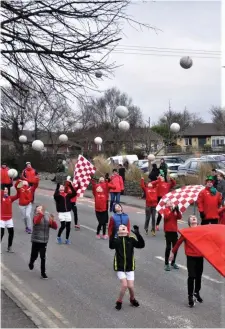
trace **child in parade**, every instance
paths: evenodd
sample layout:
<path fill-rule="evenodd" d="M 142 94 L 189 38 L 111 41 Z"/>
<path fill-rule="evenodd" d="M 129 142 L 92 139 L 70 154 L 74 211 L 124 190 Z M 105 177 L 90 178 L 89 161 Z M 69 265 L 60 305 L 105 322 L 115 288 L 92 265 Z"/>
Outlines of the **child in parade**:
<path fill-rule="evenodd" d="M 204 302 L 200 295 L 202 275 L 203 273 L 203 258 L 201 254 L 185 239 L 181 236 L 173 248 L 170 257 L 170 259 L 172 262 L 182 242 L 186 245 L 184 246 L 187 259 L 188 281 L 187 279 L 188 295 L 188 301 L 189 307 L 193 307 L 195 304 L 195 298 L 200 303 Z M 188 218 L 188 224 L 190 228 L 197 227 L 198 223 L 196 216 L 193 215 Z"/>
<path fill-rule="evenodd" d="M 11 253 L 13 252 L 12 247 L 14 235 L 14 228 L 12 212 L 12 203 L 19 198 L 18 192 L 15 196 L 9 196 L 9 191 L 7 187 L 5 187 L 1 194 L 1 217 L 0 221 L 1 229 L 1 242 L 2 240 L 4 235 L 5 229 L 6 227 L 8 231 L 8 247 L 7 251 Z"/>
<path fill-rule="evenodd" d="M 165 257 L 165 271 L 170 271 L 171 269 L 169 263 L 169 258 L 171 250 L 171 244 L 173 248 L 176 244 L 178 239 L 178 226 L 177 221 L 182 218 L 182 214 L 180 213 L 179 208 L 178 206 L 174 206 L 171 201 L 167 201 L 166 208 L 162 210 L 162 214 L 164 218 L 164 229 L 166 242 Z M 179 269 L 175 262 L 176 258 L 176 254 L 175 252 L 171 265 L 174 269 Z"/>
<path fill-rule="evenodd" d="M 124 225 L 127 227 L 129 234 L 130 232 L 130 220 L 128 215 L 123 212 L 123 209 L 121 205 L 119 204 L 115 204 L 113 210 L 114 214 L 111 217 L 109 222 L 108 231 L 108 235 L 111 236 L 114 230 L 118 231 L 120 225 Z"/>
<path fill-rule="evenodd" d="M 9 177 L 8 173 L 9 169 L 6 164 L 7 163 L 2 163 L 0 170 L 1 189 L 2 190 L 4 191 L 5 187 L 9 188 L 8 189 L 8 194 L 10 197 L 10 191 L 13 184 L 12 183 L 12 178 Z"/>
<path fill-rule="evenodd" d="M 59 229 L 57 237 L 57 242 L 58 244 L 62 244 L 62 240 L 61 235 L 65 228 L 66 228 L 66 237 L 65 244 L 70 244 L 69 236 L 70 236 L 71 223 L 72 219 L 71 212 L 72 208 L 71 199 L 75 197 L 76 195 L 76 191 L 73 186 L 71 182 L 69 182 L 69 187 L 72 192 L 70 193 L 66 193 L 65 190 L 65 186 L 63 185 L 57 184 L 57 186 L 54 195 L 54 199 L 56 203 L 56 208 L 58 213 L 58 217 L 61 223 L 61 227 Z"/>
<path fill-rule="evenodd" d="M 143 177 L 141 180 L 141 187 L 145 193 L 146 199 L 146 203 L 145 212 L 146 216 L 144 228 L 147 236 L 148 232 L 150 217 L 152 220 L 152 226 L 151 231 L 153 236 L 155 236 L 155 225 L 156 207 L 158 202 L 157 201 L 157 194 L 156 187 L 155 189 L 150 181 L 147 185 L 148 186 L 145 186 L 144 179 Z"/>
<path fill-rule="evenodd" d="M 34 265 L 34 263 L 38 257 L 39 253 L 40 254 L 41 264 L 41 277 L 44 279 L 48 279 L 48 276 L 46 274 L 46 255 L 47 245 L 49 238 L 49 232 L 50 228 L 54 229 L 55 231 L 57 228 L 57 224 L 55 220 L 54 221 L 54 216 L 49 214 L 42 205 L 40 205 L 36 207 L 33 220 L 33 230 L 31 238 L 32 246 L 29 265 L 29 269 L 33 271 Z"/>
<path fill-rule="evenodd" d="M 76 205 L 77 199 L 77 195 L 71 199 L 72 209 L 74 217 L 74 224 L 75 230 L 80 230 L 80 225 L 78 223 L 78 218 L 77 203 Z M 68 175 L 67 180 L 64 185 L 65 185 L 65 193 L 70 193 L 72 192 L 69 186 L 70 186 L 71 177 L 69 176 Z M 77 192 L 80 188 L 80 184 L 78 181 L 78 184 L 71 183 L 76 191 Z"/>
<path fill-rule="evenodd" d="M 95 201 L 95 209 L 96 215 L 98 222 L 97 230 L 96 233 L 96 237 L 97 239 L 101 239 L 101 237 L 104 239 L 108 239 L 108 235 L 106 233 L 106 227 L 108 216 L 107 217 L 108 212 L 107 205 L 107 197 L 105 192 L 101 184 L 97 184 L 93 185 L 92 183 L 92 189 Z M 102 231 L 103 235 L 101 236 L 100 233 L 102 229 Z"/>
<path fill-rule="evenodd" d="M 115 308 L 120 311 L 122 307 L 123 298 L 127 289 L 129 290 L 130 298 L 130 302 L 132 306 L 137 307 L 139 306 L 139 302 L 135 299 L 134 294 L 134 281 L 135 277 L 134 273 L 135 269 L 134 248 L 141 249 L 145 247 L 145 242 L 140 234 L 138 226 L 133 226 L 132 232 L 136 235 L 136 239 L 129 236 L 129 231 L 125 225 L 119 225 L 118 233 L 115 226 L 110 238 L 109 245 L 109 249 L 115 250 L 114 263 L 114 269 L 117 273 L 117 276 L 120 281 L 120 291 Z"/>
<path fill-rule="evenodd" d="M 110 207 L 110 212 L 114 211 L 113 210 L 113 207 L 115 203 L 120 203 L 120 200 L 121 192 L 124 191 L 124 184 L 123 180 L 121 176 L 119 176 L 118 171 L 117 169 L 113 169 L 113 173 L 110 179 L 111 183 L 114 185 L 113 191 L 110 191 L 111 196 Z"/>

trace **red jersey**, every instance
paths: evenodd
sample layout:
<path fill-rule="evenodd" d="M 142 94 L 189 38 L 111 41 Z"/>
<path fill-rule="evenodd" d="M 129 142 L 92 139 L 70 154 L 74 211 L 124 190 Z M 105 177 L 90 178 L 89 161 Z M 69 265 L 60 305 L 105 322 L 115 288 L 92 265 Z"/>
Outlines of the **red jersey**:
<path fill-rule="evenodd" d="M 177 221 L 182 218 L 182 214 L 179 212 L 173 211 L 169 208 L 166 208 L 162 210 L 162 214 L 164 217 L 164 231 L 167 232 L 177 232 L 178 230 L 178 226 Z"/>
<path fill-rule="evenodd" d="M 187 256 L 196 257 L 203 257 L 201 253 L 197 252 L 199 251 L 197 250 L 185 239 L 183 238 L 185 237 L 181 236 L 172 250 L 173 253 L 176 253 L 178 250 L 180 246 L 183 242 L 185 243 L 184 247 L 185 251 L 185 253 Z"/>

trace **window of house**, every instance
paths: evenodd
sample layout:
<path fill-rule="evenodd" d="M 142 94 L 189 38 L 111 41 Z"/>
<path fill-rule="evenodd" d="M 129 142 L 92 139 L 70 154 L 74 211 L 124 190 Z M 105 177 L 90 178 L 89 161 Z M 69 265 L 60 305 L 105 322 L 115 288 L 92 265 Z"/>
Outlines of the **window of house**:
<path fill-rule="evenodd" d="M 211 142 L 212 147 L 216 147 L 225 145 L 225 136 L 214 136 L 216 137 L 212 137 Z"/>
<path fill-rule="evenodd" d="M 192 144 L 192 139 L 190 138 L 185 138 L 185 146 L 191 146 Z"/>

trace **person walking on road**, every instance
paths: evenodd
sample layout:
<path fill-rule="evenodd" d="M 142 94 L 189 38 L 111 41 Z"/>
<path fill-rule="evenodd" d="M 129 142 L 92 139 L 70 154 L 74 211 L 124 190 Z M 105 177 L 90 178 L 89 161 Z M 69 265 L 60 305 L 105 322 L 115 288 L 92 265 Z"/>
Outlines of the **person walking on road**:
<path fill-rule="evenodd" d="M 197 204 L 201 219 L 201 225 L 214 224 L 218 224 L 219 216 L 219 209 L 222 203 L 222 197 L 221 193 L 219 193 L 213 185 L 214 179 L 211 175 L 206 178 L 206 187 L 202 190 L 200 192 L 197 199 Z"/>
<path fill-rule="evenodd" d="M 151 182 L 149 183 L 148 184 L 146 188 L 144 181 L 144 178 L 142 178 L 141 181 L 141 187 L 145 193 L 146 197 L 146 203 L 145 212 L 146 216 L 144 229 L 146 233 L 146 235 L 148 235 L 149 223 L 150 219 L 152 219 L 152 226 L 151 231 L 153 236 L 155 236 L 155 218 L 156 214 L 157 198 L 157 193 L 156 188 L 154 188 Z"/>
<path fill-rule="evenodd" d="M 180 211 L 178 206 L 174 206 L 171 201 L 167 201 L 166 208 L 162 210 L 163 218 L 164 216 L 164 229 L 166 242 L 165 257 L 165 271 L 170 271 L 171 269 L 169 263 L 169 258 L 171 250 L 171 244 L 173 248 L 176 244 L 178 240 L 178 226 L 177 221 L 182 218 L 182 215 Z M 179 268 L 175 262 L 176 258 L 176 252 L 173 259 L 171 263 L 171 267 L 175 269 L 179 269 Z"/>
<path fill-rule="evenodd" d="M 202 254 L 197 251 L 182 235 L 173 248 L 170 256 L 170 260 L 173 261 L 174 257 L 176 254 L 180 246 L 184 241 L 185 245 L 185 252 L 187 259 L 188 281 L 187 279 L 188 297 L 188 304 L 190 308 L 194 307 L 195 303 L 195 299 L 200 303 L 204 302 L 200 295 L 202 275 L 203 273 L 203 258 Z M 190 228 L 197 227 L 198 223 L 196 216 L 193 215 L 188 218 L 188 224 Z"/>
<path fill-rule="evenodd" d="M 130 220 L 128 215 L 124 213 L 121 204 L 115 204 L 113 209 L 114 213 L 111 217 L 109 222 L 108 231 L 108 235 L 111 236 L 115 229 L 116 233 L 117 232 L 119 228 L 120 225 L 123 225 L 127 227 L 128 229 L 129 234 L 130 232 Z"/>
<path fill-rule="evenodd" d="M 25 232 L 29 234 L 33 233 L 32 232 L 32 226 L 31 228 L 32 222 L 31 217 L 33 196 L 35 188 L 34 186 L 29 186 L 28 182 L 25 180 L 17 180 L 15 187 L 17 190 L 19 197 L 19 208 L 21 212 L 24 221 L 25 227 Z"/>
<path fill-rule="evenodd" d="M 120 281 L 120 291 L 118 299 L 117 299 L 115 308 L 120 311 L 122 307 L 123 298 L 127 289 L 129 290 L 130 300 L 130 304 L 134 307 L 139 307 L 139 302 L 135 299 L 134 290 L 134 282 L 135 276 L 134 271 L 135 271 L 134 248 L 141 249 L 145 247 L 145 243 L 139 231 L 139 227 L 135 225 L 132 231 L 136 236 L 137 238 L 129 236 L 129 232 L 126 226 L 120 225 L 117 233 L 116 226 L 110 238 L 109 247 L 111 250 L 115 250 L 114 263 L 114 269 L 117 273 L 117 276 Z"/>
<path fill-rule="evenodd" d="M 123 180 L 121 176 L 119 176 L 117 169 L 113 169 L 113 174 L 111 177 L 111 183 L 116 187 L 112 190 L 114 191 L 110 191 L 111 198 L 110 205 L 110 212 L 114 211 L 113 210 L 113 206 L 116 202 L 118 204 L 120 203 L 120 199 L 121 191 L 125 190 L 124 189 L 124 185 Z"/>
<path fill-rule="evenodd" d="M 1 217 L 0 221 L 1 231 L 1 242 L 2 240 L 4 235 L 5 229 L 6 227 L 8 231 L 8 247 L 7 251 L 11 253 L 13 252 L 12 249 L 13 240 L 14 236 L 14 226 L 12 212 L 12 203 L 19 198 L 18 192 L 15 196 L 11 196 L 10 197 L 9 192 L 7 187 L 5 187 L 3 191 L 1 193 Z"/>
<path fill-rule="evenodd" d="M 41 205 L 40 205 L 36 207 L 33 220 L 33 230 L 31 238 L 32 246 L 29 264 L 29 269 L 33 271 L 35 261 L 38 257 L 39 253 L 40 254 L 41 264 L 41 277 L 44 279 L 48 279 L 48 276 L 46 274 L 46 255 L 47 245 L 49 238 L 49 232 L 50 228 L 57 230 L 57 224 L 55 220 L 54 221 L 54 216 L 45 211 L 45 208 Z"/>
<path fill-rule="evenodd" d="M 8 188 L 8 194 L 10 197 L 10 190 L 13 184 L 12 185 L 12 180 L 9 176 L 8 173 L 9 169 L 6 164 L 7 163 L 3 163 L 1 166 L 0 178 L 1 180 L 1 190 L 3 190 L 4 192 L 5 187 Z"/>
<path fill-rule="evenodd" d="M 66 237 L 65 244 L 70 244 L 69 235 L 70 237 L 71 223 L 72 219 L 71 212 L 72 208 L 71 199 L 73 199 L 77 194 L 71 182 L 69 182 L 69 187 L 72 192 L 70 193 L 66 193 L 65 190 L 65 186 L 58 183 L 54 194 L 54 199 L 56 203 L 56 208 L 58 213 L 58 217 L 61 223 L 61 227 L 59 229 L 57 237 L 57 242 L 58 244 L 62 244 L 62 240 L 61 235 L 65 228 L 66 228 Z"/>

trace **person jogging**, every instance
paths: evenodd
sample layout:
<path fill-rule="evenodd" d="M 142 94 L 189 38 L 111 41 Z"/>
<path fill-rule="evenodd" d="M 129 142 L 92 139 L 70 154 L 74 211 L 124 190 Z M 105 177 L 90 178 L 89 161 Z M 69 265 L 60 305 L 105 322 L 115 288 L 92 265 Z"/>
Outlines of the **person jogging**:
<path fill-rule="evenodd" d="M 130 232 L 130 221 L 129 217 L 125 212 L 124 214 L 123 209 L 121 205 L 119 204 L 115 204 L 113 210 L 114 213 L 110 218 L 108 229 L 108 235 L 111 236 L 114 230 L 117 232 L 119 228 L 120 225 L 124 225 L 127 226 L 129 234 Z"/>
<path fill-rule="evenodd" d="M 11 196 L 10 197 L 9 192 L 7 187 L 6 186 L 2 192 L 1 190 L 1 217 L 0 221 L 1 231 L 1 242 L 2 240 L 5 232 L 5 228 L 7 228 L 8 232 L 8 247 L 7 251 L 11 253 L 13 252 L 12 247 L 14 235 L 14 227 L 12 211 L 12 203 L 19 198 L 18 192 L 15 196 Z"/>
<path fill-rule="evenodd" d="M 40 254 L 41 264 L 41 278 L 45 279 L 49 279 L 46 273 L 46 254 L 47 246 L 49 238 L 49 232 L 50 228 L 57 230 L 57 224 L 55 220 L 54 221 L 54 216 L 49 214 L 42 205 L 38 205 L 40 206 L 37 206 L 34 213 L 33 224 L 33 230 L 31 238 L 32 245 L 30 258 L 29 265 L 29 269 L 33 271 L 35 261 L 38 257 L 39 253 Z"/>
<path fill-rule="evenodd" d="M 152 226 L 151 231 L 153 236 L 155 236 L 155 218 L 156 214 L 157 198 L 157 193 L 156 188 L 154 188 L 151 182 L 149 183 L 148 184 L 146 188 L 144 181 L 144 178 L 142 178 L 141 181 L 141 187 L 145 193 L 146 197 L 146 202 L 145 213 L 146 217 L 145 222 L 144 229 L 146 233 L 146 235 L 148 234 L 149 224 L 150 219 L 152 219 Z"/>
<path fill-rule="evenodd" d="M 25 232 L 29 234 L 33 233 L 32 232 L 32 227 L 31 229 L 32 222 L 31 217 L 32 207 L 33 195 L 35 187 L 33 186 L 29 186 L 28 182 L 23 180 L 17 180 L 15 187 L 17 190 L 19 197 L 19 208 L 21 212 L 24 221 L 25 227 Z"/>
<path fill-rule="evenodd" d="M 180 211 L 178 206 L 174 206 L 171 201 L 167 201 L 166 208 L 162 210 L 162 214 L 164 218 L 164 229 L 166 242 L 165 257 L 165 271 L 170 271 L 171 269 L 169 263 L 169 258 L 171 250 L 171 244 L 173 248 L 174 247 L 178 240 L 178 226 L 177 221 L 182 218 L 182 215 Z M 179 268 L 175 262 L 176 258 L 176 252 L 173 259 L 171 263 L 171 267 L 175 269 L 179 269 Z"/>
<path fill-rule="evenodd" d="M 221 193 L 219 193 L 213 185 L 214 179 L 211 175 L 206 178 L 206 187 L 202 190 L 200 192 L 197 199 L 197 204 L 201 219 L 201 225 L 214 224 L 218 224 L 219 216 L 219 209 L 222 203 L 222 197 Z"/>
<path fill-rule="evenodd" d="M 71 212 L 72 208 L 71 199 L 75 197 L 77 194 L 71 182 L 70 181 L 69 186 L 71 193 L 66 193 L 65 190 L 65 186 L 58 183 L 54 194 L 54 198 L 56 205 L 56 207 L 58 214 L 59 221 L 61 222 L 61 226 L 59 229 L 57 237 L 57 242 L 58 244 L 62 244 L 62 240 L 61 235 L 65 228 L 66 228 L 66 237 L 65 244 L 70 244 L 69 235 L 70 237 L 71 223 L 72 219 Z"/>
<path fill-rule="evenodd" d="M 185 252 L 187 259 L 188 281 L 187 279 L 188 297 L 188 303 L 189 307 L 193 307 L 195 304 L 195 299 L 200 303 L 204 302 L 200 295 L 202 275 L 203 273 L 203 256 L 182 236 L 181 236 L 173 248 L 170 256 L 170 260 L 173 261 L 174 257 L 178 250 L 180 246 L 184 241 L 185 245 Z M 190 228 L 197 227 L 198 223 L 196 216 L 193 215 L 188 218 L 188 224 Z"/>
<path fill-rule="evenodd" d="M 135 307 L 139 307 L 139 302 L 135 299 L 134 288 L 134 284 L 135 276 L 134 271 L 135 271 L 134 248 L 141 249 L 145 247 L 145 243 L 139 231 L 139 227 L 135 225 L 132 231 L 136 236 L 137 238 L 129 236 L 129 232 L 127 227 L 123 225 L 120 225 L 117 233 L 116 226 L 110 238 L 109 247 L 111 250 L 115 250 L 114 263 L 114 269 L 117 273 L 117 276 L 120 281 L 120 291 L 118 299 L 117 299 L 115 308 L 118 310 L 121 310 L 124 296 L 127 289 L 129 290 L 130 300 L 131 305 Z"/>

